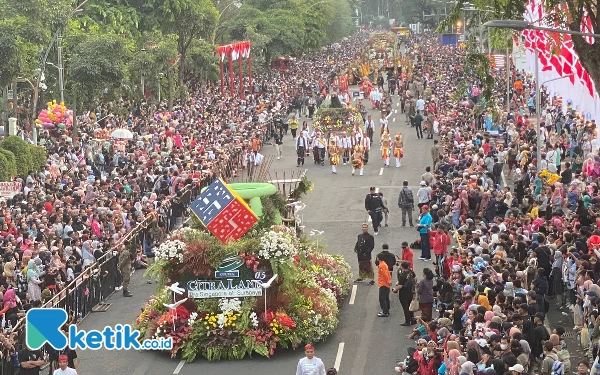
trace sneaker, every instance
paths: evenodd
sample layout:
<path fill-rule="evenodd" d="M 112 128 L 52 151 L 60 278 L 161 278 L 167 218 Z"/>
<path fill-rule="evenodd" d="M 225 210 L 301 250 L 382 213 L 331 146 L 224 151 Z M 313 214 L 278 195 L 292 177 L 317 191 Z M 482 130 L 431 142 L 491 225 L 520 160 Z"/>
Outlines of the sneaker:
<path fill-rule="evenodd" d="M 357 283 L 361 282 L 364 280 L 360 278 L 357 279 L 353 282 Z"/>
<path fill-rule="evenodd" d="M 374 232 L 374 235 L 378 235 L 378 232 Z"/>
<path fill-rule="evenodd" d="M 424 260 L 427 258 L 422 257 L 417 258 L 420 260 Z"/>
<path fill-rule="evenodd" d="M 406 224 L 403 224 L 400 226 L 405 227 L 406 227 Z"/>
<path fill-rule="evenodd" d="M 375 284 L 374 280 L 371 280 L 369 283 L 369 285 L 374 285 Z"/>
<path fill-rule="evenodd" d="M 387 314 L 383 312 L 380 312 L 376 315 L 379 317 L 388 317 L 389 315 L 389 313 L 387 313 Z"/>
<path fill-rule="evenodd" d="M 423 258 L 423 261 L 427 262 L 432 260 L 429 258 Z"/>
<path fill-rule="evenodd" d="M 409 326 L 413 325 L 409 322 L 405 322 L 400 324 L 402 326 Z"/>
<path fill-rule="evenodd" d="M 410 224 L 410 227 L 414 227 L 414 225 L 412 224 Z"/>
<path fill-rule="evenodd" d="M 388 224 L 385 224 L 385 227 L 388 227 Z"/>

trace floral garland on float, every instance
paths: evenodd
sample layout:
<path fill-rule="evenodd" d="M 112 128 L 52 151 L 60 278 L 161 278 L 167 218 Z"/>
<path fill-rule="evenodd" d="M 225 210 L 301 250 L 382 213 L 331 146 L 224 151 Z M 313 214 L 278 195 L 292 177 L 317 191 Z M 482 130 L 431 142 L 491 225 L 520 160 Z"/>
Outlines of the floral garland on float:
<path fill-rule="evenodd" d="M 172 338 L 173 344 L 170 354 L 189 362 L 200 356 L 212 361 L 239 359 L 256 354 L 267 357 L 273 356 L 279 349 L 296 348 L 307 343 L 322 341 L 337 328 L 339 303 L 348 293 L 352 278 L 351 267 L 341 256 L 326 254 L 316 245 L 303 237 L 299 238 L 293 228 L 275 225 L 258 233 L 249 233 L 237 241 L 224 244 L 203 230 L 186 228 L 176 231 L 157 249 L 155 261 L 147 271 L 147 275 L 159 281 L 158 293 L 150 299 L 135 322 L 135 328 L 141 331 L 140 340 L 151 339 Z M 170 285 L 186 288 L 182 295 L 176 295 Z M 185 301 L 173 309 L 164 305 L 175 305 L 187 297 Z"/>
<path fill-rule="evenodd" d="M 315 113 L 313 117 L 313 124 L 314 128 L 326 133 L 334 131 L 344 131 L 350 134 L 355 124 L 362 124 L 362 117 L 359 111 L 354 107 L 336 108 L 324 107 L 320 107 Z"/>

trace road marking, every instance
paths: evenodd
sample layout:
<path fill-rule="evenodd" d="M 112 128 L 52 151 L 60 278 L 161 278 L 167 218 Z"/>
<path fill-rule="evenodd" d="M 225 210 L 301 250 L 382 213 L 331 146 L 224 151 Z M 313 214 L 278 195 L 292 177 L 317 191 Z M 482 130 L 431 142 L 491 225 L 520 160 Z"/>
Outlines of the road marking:
<path fill-rule="evenodd" d="M 502 183 L 502 187 L 506 187 L 507 185 L 506 179 L 503 170 L 501 174 Z"/>
<path fill-rule="evenodd" d="M 341 363 L 342 355 L 343 357 L 344 346 L 345 346 L 344 342 L 341 342 L 339 345 L 337 353 L 335 362 L 334 367 L 337 371 L 339 371 Z"/>
<path fill-rule="evenodd" d="M 173 373 L 175 375 L 179 374 L 182 368 L 185 364 L 186 362 L 183 360 L 181 360 L 175 369 Z"/>
<path fill-rule="evenodd" d="M 394 113 L 397 114 L 398 110 L 396 110 L 398 109 L 394 110 Z"/>
<path fill-rule="evenodd" d="M 380 170 L 379 174 L 380 176 L 383 175 L 384 170 L 383 166 Z"/>
<path fill-rule="evenodd" d="M 397 101 L 396 106 L 399 106 L 401 104 L 398 102 Z"/>
<path fill-rule="evenodd" d="M 395 122 L 396 119 L 394 118 L 393 117 L 392 122 Z"/>
<path fill-rule="evenodd" d="M 355 302 L 356 295 L 357 289 L 357 284 L 353 285 L 350 298 L 349 305 L 353 305 Z"/>

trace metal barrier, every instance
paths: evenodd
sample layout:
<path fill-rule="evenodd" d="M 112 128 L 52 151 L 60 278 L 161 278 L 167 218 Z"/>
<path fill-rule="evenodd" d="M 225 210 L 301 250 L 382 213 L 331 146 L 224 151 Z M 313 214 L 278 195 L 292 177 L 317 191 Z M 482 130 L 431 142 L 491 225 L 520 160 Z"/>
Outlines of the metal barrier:
<path fill-rule="evenodd" d="M 156 216 L 149 215 L 130 231 L 121 238 L 117 245 L 84 270 L 58 293 L 44 304 L 43 308 L 62 308 L 67 312 L 73 325 L 94 311 L 105 311 L 108 305 L 103 302 L 121 285 L 121 274 L 118 267 L 118 253 L 119 247 L 128 241 L 138 241 L 142 244 L 147 234 L 145 230 Z M 0 375 L 18 375 L 19 371 L 15 364 L 14 356 L 25 346 L 25 318 L 21 318 L 9 333 L 12 337 L 13 347 L 11 348 L 0 344 Z M 227 180 L 231 179 L 236 170 L 242 170 L 242 150 L 235 150 L 227 160 L 223 160 L 213 163 L 213 174 Z M 208 178 L 198 183 L 189 184 L 182 189 L 181 199 L 186 207 L 200 192 L 201 188 L 209 185 L 212 179 Z M 165 222 L 167 230 L 171 229 L 170 215 L 168 211 L 158 218 Z M 170 204 L 171 200 L 166 200 L 162 203 Z M 46 353 L 42 352 L 48 360 Z"/>

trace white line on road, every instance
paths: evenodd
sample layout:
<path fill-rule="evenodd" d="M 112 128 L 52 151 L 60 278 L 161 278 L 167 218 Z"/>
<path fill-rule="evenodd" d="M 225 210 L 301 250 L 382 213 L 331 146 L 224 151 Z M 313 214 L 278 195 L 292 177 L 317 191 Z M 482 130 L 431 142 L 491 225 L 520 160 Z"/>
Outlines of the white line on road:
<path fill-rule="evenodd" d="M 397 114 L 398 110 L 396 110 L 398 109 L 394 110 L 394 113 Z"/>
<path fill-rule="evenodd" d="M 380 176 L 383 175 L 384 170 L 383 166 L 380 170 L 379 174 Z"/>
<path fill-rule="evenodd" d="M 335 362 L 334 367 L 337 371 L 339 371 L 341 363 L 342 355 L 343 357 L 344 346 L 345 346 L 344 342 L 341 342 L 339 345 L 337 353 Z"/>
<path fill-rule="evenodd" d="M 355 302 L 356 294 L 357 290 L 357 286 L 356 284 L 352 286 L 352 289 L 350 298 L 349 305 L 353 305 Z"/>
<path fill-rule="evenodd" d="M 397 101 L 396 106 L 399 106 L 401 104 L 398 102 Z"/>
<path fill-rule="evenodd" d="M 396 118 L 394 117 L 392 120 L 392 122 L 395 122 Z"/>
<path fill-rule="evenodd" d="M 181 360 L 175 369 L 173 373 L 175 375 L 179 374 L 182 368 L 185 364 L 186 362 L 183 360 Z"/>

